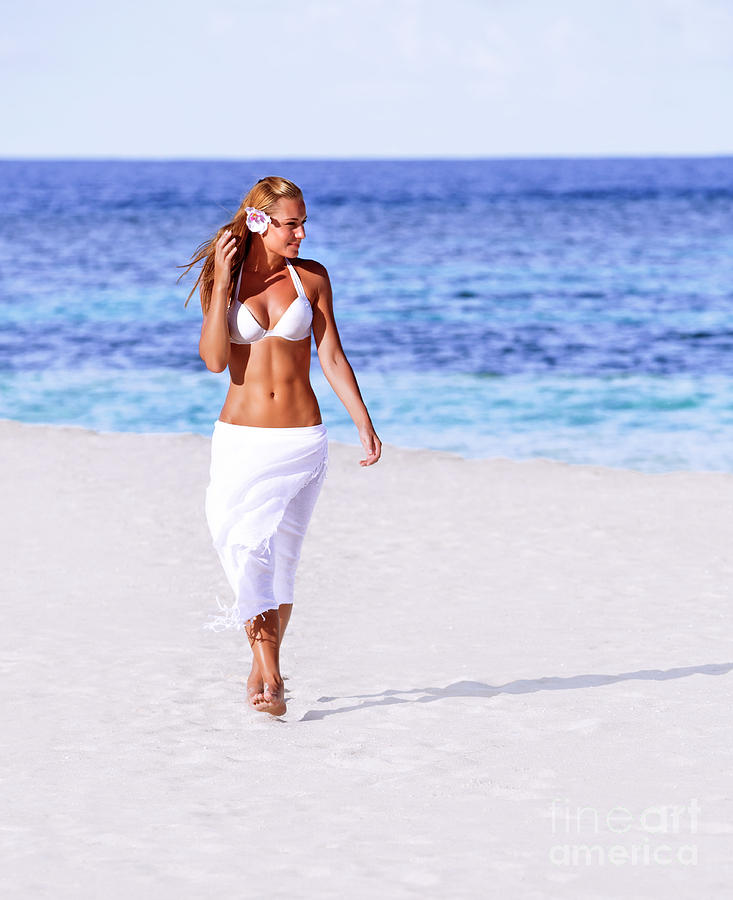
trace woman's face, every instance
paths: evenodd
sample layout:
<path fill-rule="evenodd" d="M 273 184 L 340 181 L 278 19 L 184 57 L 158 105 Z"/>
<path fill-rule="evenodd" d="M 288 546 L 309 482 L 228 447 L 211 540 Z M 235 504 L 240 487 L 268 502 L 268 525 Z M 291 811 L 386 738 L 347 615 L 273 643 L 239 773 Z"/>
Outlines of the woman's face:
<path fill-rule="evenodd" d="M 305 237 L 304 223 L 307 217 L 304 199 L 281 199 L 269 213 L 271 221 L 263 238 L 266 247 L 285 256 L 296 256 L 301 242 Z"/>

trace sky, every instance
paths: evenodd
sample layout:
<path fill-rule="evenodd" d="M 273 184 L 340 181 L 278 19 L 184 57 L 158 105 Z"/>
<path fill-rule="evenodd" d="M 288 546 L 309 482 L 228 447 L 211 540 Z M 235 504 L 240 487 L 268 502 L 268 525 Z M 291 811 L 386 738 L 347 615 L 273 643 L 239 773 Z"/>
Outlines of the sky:
<path fill-rule="evenodd" d="M 733 0 L 255 0 L 128 0 L 115 6 L 86 0 L 25 0 L 4 7 L 0 54 L 3 89 L 0 95 L 0 157 L 211 159 L 249 159 L 720 155 L 733 154 Z"/>

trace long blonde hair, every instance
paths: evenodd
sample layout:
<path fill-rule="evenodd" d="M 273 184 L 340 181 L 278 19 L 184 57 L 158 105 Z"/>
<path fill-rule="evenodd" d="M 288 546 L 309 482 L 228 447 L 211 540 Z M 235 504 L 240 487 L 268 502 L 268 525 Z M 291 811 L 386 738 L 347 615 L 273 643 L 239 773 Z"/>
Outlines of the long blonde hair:
<path fill-rule="evenodd" d="M 215 243 L 225 230 L 230 230 L 237 239 L 237 248 L 232 263 L 229 292 L 249 251 L 252 238 L 252 233 L 246 225 L 246 207 L 253 207 L 267 212 L 275 206 L 280 199 L 302 199 L 302 190 L 290 180 L 277 176 L 266 176 L 252 186 L 242 201 L 232 220 L 219 228 L 215 235 L 198 246 L 190 263 L 186 266 L 179 266 L 186 269 L 179 277 L 179 281 L 199 260 L 205 260 L 200 273 L 184 304 L 184 308 L 199 285 L 203 313 L 207 314 L 211 301 L 215 270 Z"/>

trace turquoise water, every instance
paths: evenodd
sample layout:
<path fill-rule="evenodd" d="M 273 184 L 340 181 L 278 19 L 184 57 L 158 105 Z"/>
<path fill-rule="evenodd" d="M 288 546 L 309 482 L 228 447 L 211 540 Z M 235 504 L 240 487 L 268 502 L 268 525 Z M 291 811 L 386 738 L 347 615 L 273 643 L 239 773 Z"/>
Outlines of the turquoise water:
<path fill-rule="evenodd" d="M 541 457 L 569 462 L 620 466 L 651 472 L 679 470 L 732 471 L 733 401 L 729 376 L 644 377 L 631 375 L 604 379 L 559 377 L 535 378 L 527 375 L 478 377 L 457 373 L 418 375 L 411 373 L 382 374 L 368 371 L 359 375 L 360 387 L 382 441 L 404 447 L 441 449 L 469 458 L 504 457 L 520 460 Z M 72 424 L 104 431 L 160 432 L 195 432 L 210 436 L 228 388 L 228 376 L 151 368 L 137 371 L 81 370 L 66 374 L 61 382 L 52 370 L 37 376 L 15 375 L 3 382 L 0 397 L 3 406 L 22 410 L 23 415 L 6 416 L 24 421 Z M 331 440 L 358 445 L 357 431 L 314 360 L 312 381 Z"/>

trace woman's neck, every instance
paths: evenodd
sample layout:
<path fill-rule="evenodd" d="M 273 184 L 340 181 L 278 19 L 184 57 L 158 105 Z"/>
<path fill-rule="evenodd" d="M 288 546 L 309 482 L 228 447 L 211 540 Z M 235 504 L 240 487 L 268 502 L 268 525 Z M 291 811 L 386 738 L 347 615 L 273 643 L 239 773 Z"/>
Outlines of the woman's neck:
<path fill-rule="evenodd" d="M 267 277 L 276 273 L 282 270 L 286 264 L 284 256 L 273 251 L 270 251 L 263 247 L 250 249 L 242 264 L 243 270 L 247 272 L 261 275 Z"/>

